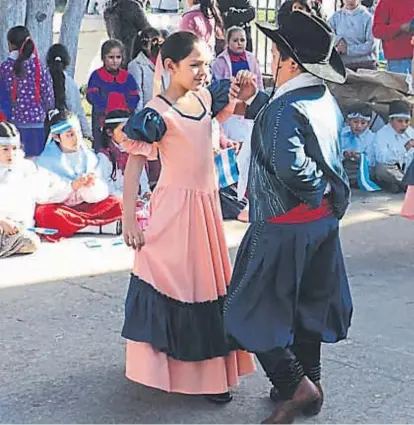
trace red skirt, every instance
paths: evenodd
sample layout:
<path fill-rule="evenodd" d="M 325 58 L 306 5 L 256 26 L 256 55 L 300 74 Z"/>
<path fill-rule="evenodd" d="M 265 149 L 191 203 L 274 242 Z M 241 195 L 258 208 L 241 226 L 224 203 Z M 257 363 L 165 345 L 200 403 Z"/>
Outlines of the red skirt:
<path fill-rule="evenodd" d="M 36 225 L 40 227 L 49 228 L 58 230 L 58 233 L 54 235 L 45 235 L 44 239 L 52 242 L 56 242 L 62 239 L 71 237 L 72 235 L 88 226 L 104 226 L 122 218 L 122 204 L 119 198 L 114 196 L 110 196 L 103 201 L 92 204 L 85 203 L 72 207 L 67 206 L 63 204 L 55 204 L 37 205 L 35 212 L 35 217 Z"/>

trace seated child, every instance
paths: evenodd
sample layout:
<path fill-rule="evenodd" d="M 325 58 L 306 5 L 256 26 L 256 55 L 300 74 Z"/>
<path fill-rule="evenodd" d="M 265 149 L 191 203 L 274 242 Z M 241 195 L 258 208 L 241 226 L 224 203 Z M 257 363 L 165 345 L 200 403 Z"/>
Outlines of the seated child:
<path fill-rule="evenodd" d="M 375 142 L 375 175 L 379 185 L 384 189 L 392 193 L 404 192 L 406 189 L 406 185 L 403 181 L 404 173 L 414 156 L 414 129 L 410 126 L 411 116 L 410 105 L 403 101 L 394 101 L 390 104 L 389 113 L 389 123 L 376 133 Z"/>
<path fill-rule="evenodd" d="M 72 191 L 71 184 L 65 181 L 43 169 L 37 167 L 34 162 L 24 158 L 19 132 L 14 125 L 7 122 L 0 122 L 0 255 L 0 259 L 16 254 L 29 254 L 34 252 L 38 249 L 40 242 L 39 236 L 27 229 L 34 225 L 35 204 L 62 202 L 67 199 Z"/>
<path fill-rule="evenodd" d="M 405 174 L 403 181 L 404 184 L 407 185 L 407 190 L 401 214 L 404 217 L 409 219 L 414 220 L 414 160 L 412 160 L 411 164 L 408 168 Z"/>
<path fill-rule="evenodd" d="M 108 184 L 110 194 L 120 197 L 122 197 L 123 187 L 123 178 L 126 165 L 128 158 L 128 153 L 122 148 L 121 144 L 127 140 L 126 134 L 122 131 L 124 126 L 130 115 L 127 111 L 121 110 L 115 110 L 106 115 L 102 132 L 102 148 L 98 155 L 103 180 Z M 150 193 L 149 182 L 147 172 L 144 167 L 140 180 L 140 191 L 139 196 L 148 198 Z"/>
<path fill-rule="evenodd" d="M 369 167 L 373 167 L 375 164 L 374 143 L 375 135 L 370 129 L 372 110 L 368 104 L 362 103 L 356 103 L 348 108 L 346 123 L 342 129 L 340 142 L 343 156 L 343 164 L 351 185 L 351 187 L 357 187 L 361 153 L 365 154 Z"/>
<path fill-rule="evenodd" d="M 119 234 L 121 230 L 121 220 L 122 212 L 121 202 L 116 196 L 109 196 L 108 184 L 103 180 L 99 166 L 99 161 L 95 153 L 86 146 L 82 139 L 79 121 L 74 114 L 65 110 L 61 111 L 55 110 L 49 112 L 45 125 L 45 134 L 49 135 L 43 152 L 36 160 L 37 164 L 58 176 L 63 180 L 70 183 L 72 188 L 71 193 L 63 202 L 37 206 L 35 213 L 35 219 L 38 226 L 57 229 L 58 234 L 45 237 L 50 241 L 55 241 L 72 236 L 75 233 L 81 231 L 97 233 L 112 233 Z"/>

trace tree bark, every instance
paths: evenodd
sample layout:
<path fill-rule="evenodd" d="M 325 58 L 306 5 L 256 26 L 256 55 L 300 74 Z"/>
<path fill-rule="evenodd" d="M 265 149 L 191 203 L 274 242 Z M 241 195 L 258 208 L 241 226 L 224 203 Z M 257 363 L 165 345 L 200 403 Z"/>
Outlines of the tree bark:
<path fill-rule="evenodd" d="M 55 8 L 55 0 L 27 0 L 26 25 L 30 32 L 37 46 L 40 59 L 44 64 L 46 55 L 49 48 L 53 42 L 53 19 Z"/>
<path fill-rule="evenodd" d="M 73 78 L 75 71 L 79 37 L 82 20 L 85 12 L 87 0 L 68 0 L 62 19 L 59 42 L 67 47 L 71 58 L 71 63 L 67 71 Z"/>
<path fill-rule="evenodd" d="M 0 10 L 6 12 L 1 14 L 0 23 L 0 60 L 2 61 L 6 58 L 8 53 L 7 38 L 7 33 L 9 29 L 17 25 L 25 25 L 26 9 L 27 4 L 26 0 L 16 0 L 12 1 L 8 0 L 0 0 Z"/>

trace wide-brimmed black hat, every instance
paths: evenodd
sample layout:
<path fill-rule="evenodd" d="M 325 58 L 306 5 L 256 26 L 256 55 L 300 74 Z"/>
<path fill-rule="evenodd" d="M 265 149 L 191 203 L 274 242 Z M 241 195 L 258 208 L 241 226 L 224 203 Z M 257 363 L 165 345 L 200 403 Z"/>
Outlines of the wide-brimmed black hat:
<path fill-rule="evenodd" d="M 278 46 L 278 48 L 291 57 L 308 72 L 318 77 L 328 81 L 340 84 L 344 83 L 346 79 L 346 70 L 341 58 L 335 48 L 335 36 L 332 30 L 323 20 L 302 11 L 297 10 L 292 12 L 284 21 L 282 27 L 277 28 L 267 24 L 256 24 L 259 29 Z"/>

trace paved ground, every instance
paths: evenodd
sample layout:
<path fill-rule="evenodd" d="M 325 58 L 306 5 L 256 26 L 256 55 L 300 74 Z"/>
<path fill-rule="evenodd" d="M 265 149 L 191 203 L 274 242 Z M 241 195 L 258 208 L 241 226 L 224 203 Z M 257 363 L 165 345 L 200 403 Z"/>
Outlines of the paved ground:
<path fill-rule="evenodd" d="M 119 334 L 122 322 L 123 302 L 129 271 L 48 282 L 8 285 L 0 266 L 0 423 L 258 423 L 272 408 L 267 397 L 269 386 L 261 371 L 243 380 L 232 403 L 221 408 L 210 405 L 200 397 L 169 395 L 129 382 L 124 378 L 124 346 Z M 398 216 L 402 198 L 380 196 L 356 199 L 341 229 L 355 304 L 355 314 L 350 340 L 333 347 L 326 347 L 324 359 L 327 400 L 321 416 L 309 423 L 414 423 L 414 354 L 414 315 L 413 262 L 414 224 Z M 77 259 L 63 251 L 61 260 L 71 264 Z M 230 226 L 227 233 L 239 236 L 240 226 Z M 42 265 L 47 267 L 47 259 L 43 258 Z M 28 275 L 32 271 L 26 266 Z"/>

